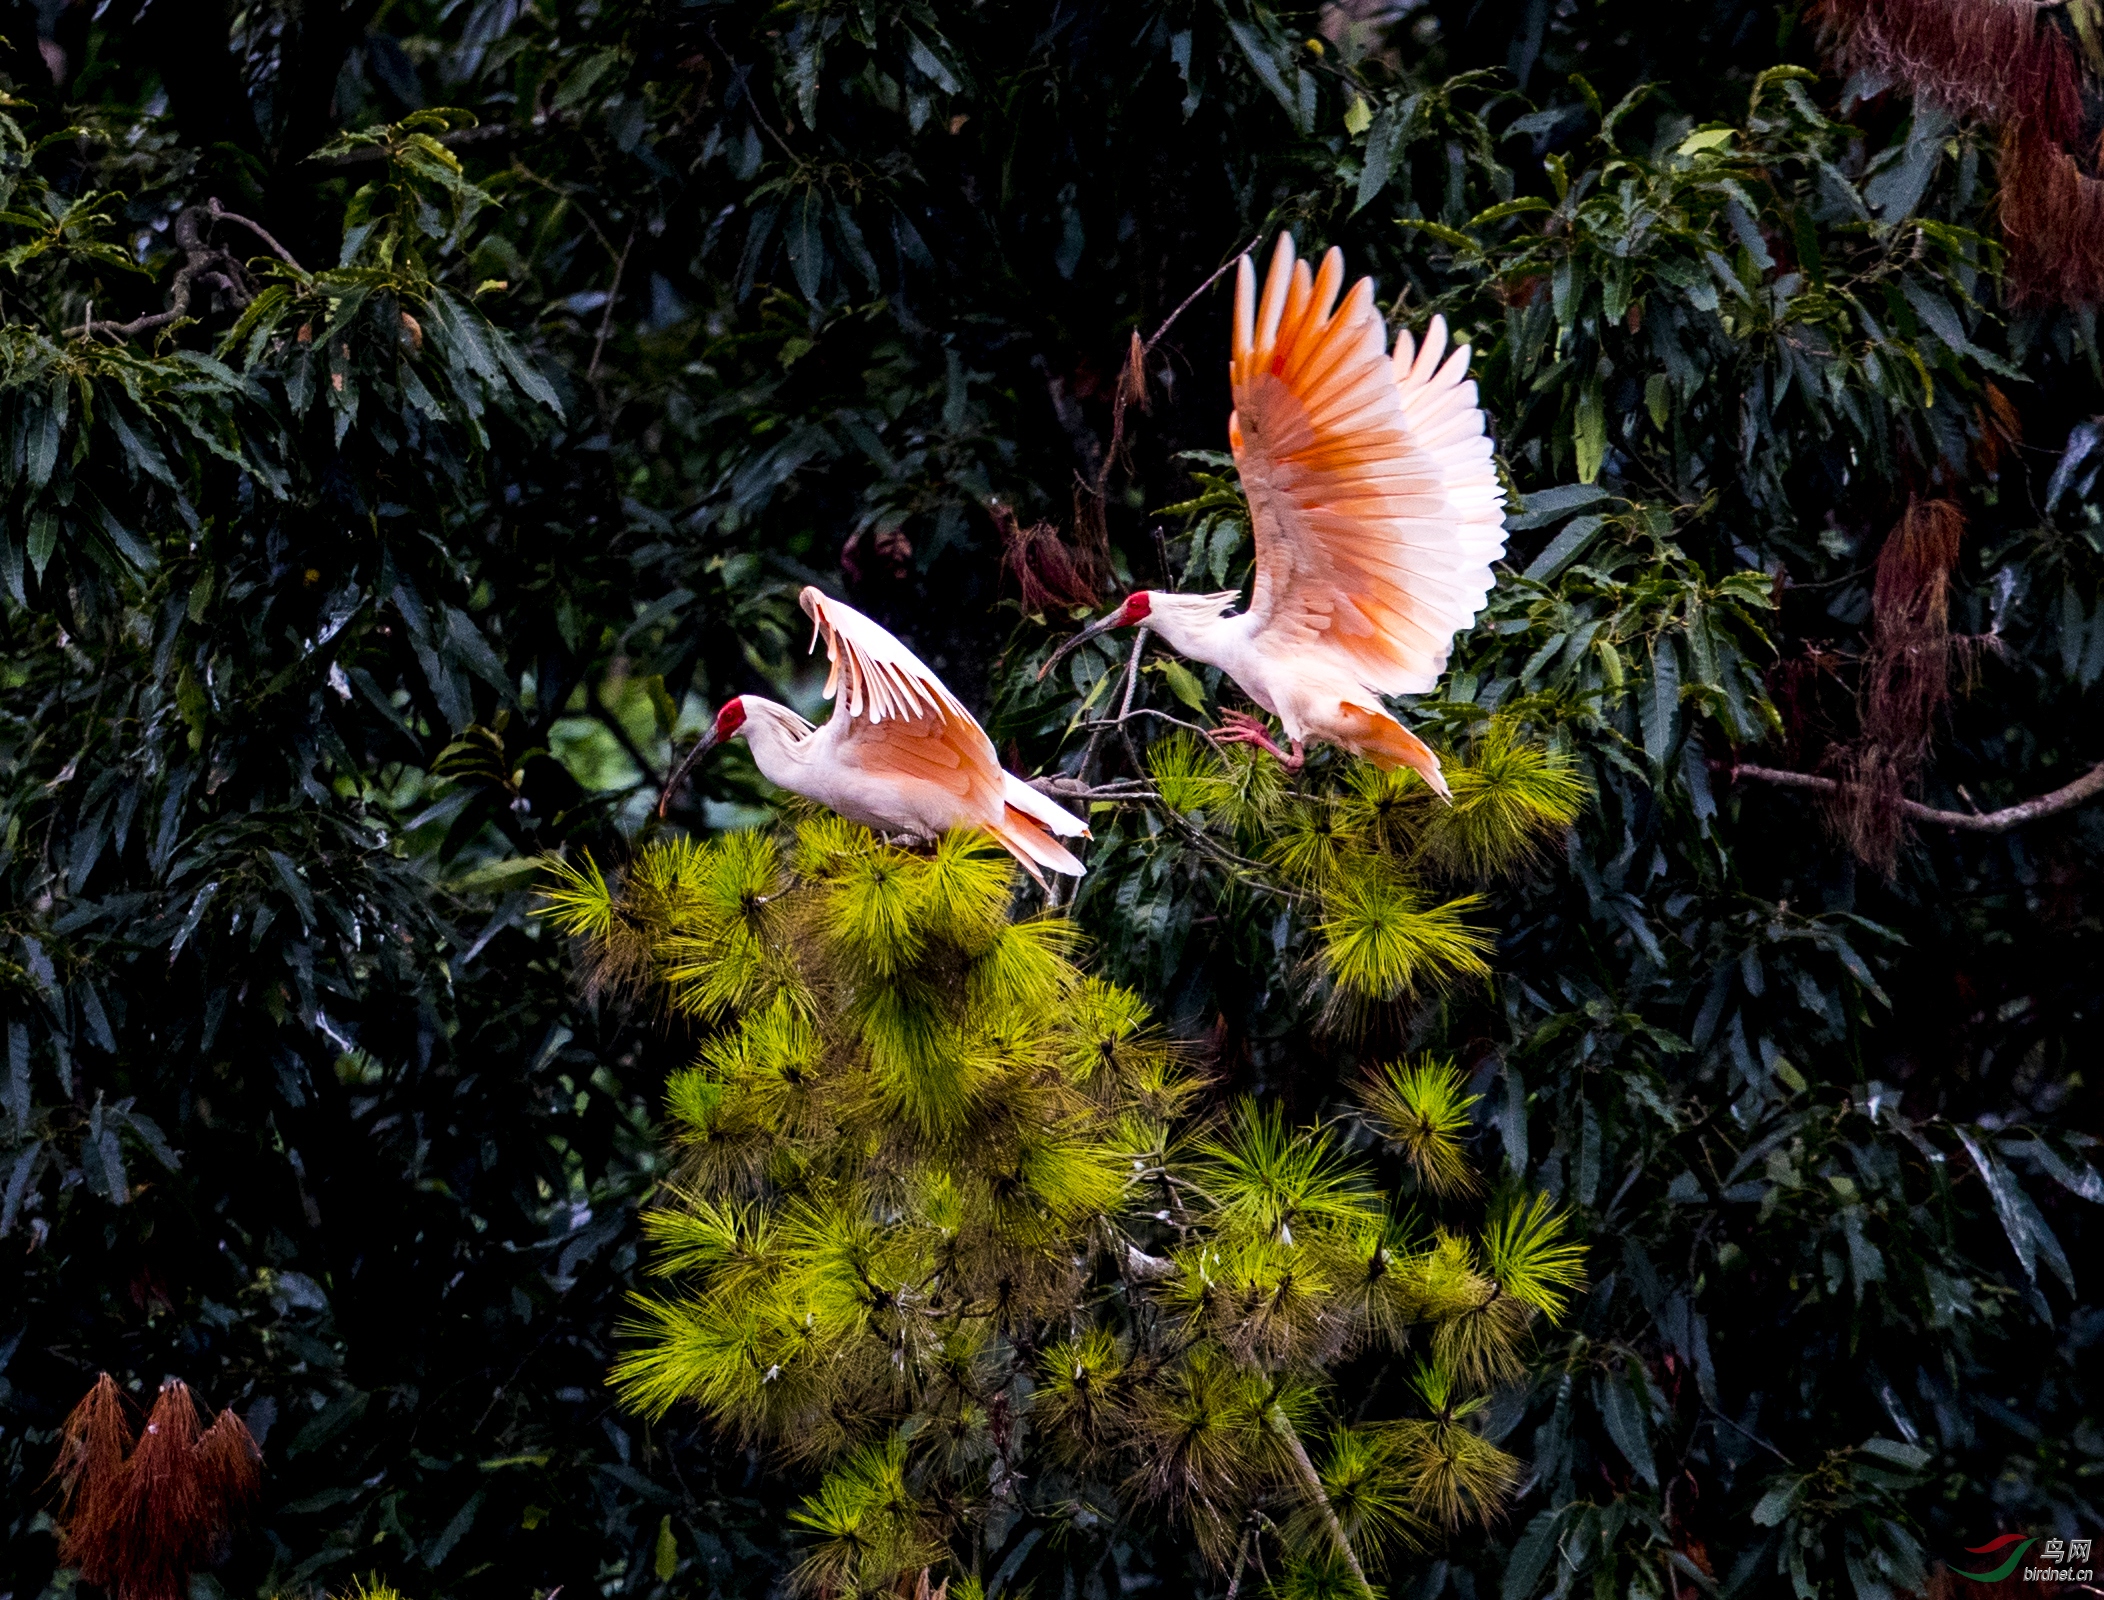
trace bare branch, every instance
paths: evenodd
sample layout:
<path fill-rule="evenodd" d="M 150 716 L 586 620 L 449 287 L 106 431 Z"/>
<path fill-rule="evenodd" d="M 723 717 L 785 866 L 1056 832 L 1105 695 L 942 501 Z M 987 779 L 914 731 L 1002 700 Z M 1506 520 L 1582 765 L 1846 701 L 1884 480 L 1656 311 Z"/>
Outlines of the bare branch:
<path fill-rule="evenodd" d="M 224 210 L 214 196 L 206 201 L 206 212 L 215 220 L 231 222 L 247 229 L 258 237 L 282 260 L 304 276 L 307 270 L 262 226 L 250 219 Z"/>
<path fill-rule="evenodd" d="M 1262 240 L 1261 230 L 1246 244 L 1227 259 L 1167 316 L 1144 345 L 1145 352 L 1150 354 L 1180 316 L 1216 282 L 1242 258 L 1254 250 Z"/>
<path fill-rule="evenodd" d="M 1375 1594 L 1356 1555 L 1352 1549 L 1331 1502 L 1297 1432 L 1282 1410 L 1274 1402 L 1267 1419 L 1277 1436 L 1284 1442 L 1303 1489 L 1320 1515 L 1337 1551 L 1346 1564 L 1365 1600 L 1374 1600 Z"/>
<path fill-rule="evenodd" d="M 616 261 L 610 287 L 585 377 L 588 383 L 594 382 L 609 334 L 626 264 L 636 237 L 636 228 L 632 226 Z"/>
<path fill-rule="evenodd" d="M 200 287 L 222 291 L 236 308 L 247 306 L 252 298 L 242 262 L 230 252 L 206 240 L 204 230 L 215 222 L 229 222 L 247 229 L 267 244 L 278 257 L 304 275 L 305 270 L 268 231 L 250 219 L 224 210 L 216 198 L 209 198 L 202 206 L 190 205 L 178 213 L 172 229 L 174 241 L 183 251 L 186 259 L 172 281 L 167 309 L 121 323 L 94 320 L 91 305 L 84 323 L 64 331 L 68 339 L 103 335 L 124 339 L 171 326 L 189 317 L 193 291 Z"/>
<path fill-rule="evenodd" d="M 1898 803 L 1903 814 L 1917 823 L 1976 832 L 2003 833 L 2030 822 L 2074 808 L 2104 792 L 2104 764 L 2100 764 L 2078 779 L 2044 795 L 1991 813 L 1956 812 L 1932 808 L 1904 798 Z M 1720 764 L 1729 776 L 1825 794 L 1841 794 L 1845 785 L 1832 777 L 1757 766 Z"/>
<path fill-rule="evenodd" d="M 1057 800 L 1147 802 L 1159 798 L 1151 787 L 1138 779 L 1116 780 L 1107 785 L 1092 787 L 1078 779 L 1063 777 L 1041 777 L 1024 781 L 1040 793 Z"/>
<path fill-rule="evenodd" d="M 1129 1241 L 1118 1239 L 1116 1243 L 1121 1253 L 1121 1267 L 1124 1274 L 1130 1281 L 1142 1283 L 1160 1282 L 1175 1275 L 1177 1269 L 1173 1261 L 1144 1252 Z"/>

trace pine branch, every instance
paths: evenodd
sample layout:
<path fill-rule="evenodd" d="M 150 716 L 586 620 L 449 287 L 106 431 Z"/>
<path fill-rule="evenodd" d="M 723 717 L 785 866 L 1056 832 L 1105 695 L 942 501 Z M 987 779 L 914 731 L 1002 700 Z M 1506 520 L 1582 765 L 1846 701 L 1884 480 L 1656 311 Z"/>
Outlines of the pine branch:
<path fill-rule="evenodd" d="M 1988 813 L 1962 813 L 1933 808 L 1905 798 L 1898 802 L 1903 815 L 1923 824 L 1977 832 L 2004 833 L 2022 825 L 2075 807 L 2104 792 L 2104 763 L 2069 784 L 2028 801 Z M 1846 785 L 1827 776 L 1757 766 L 1719 764 L 1729 776 L 1828 794 L 1842 793 Z"/>
<path fill-rule="evenodd" d="M 1296 1430 L 1275 1402 L 1269 1412 L 1270 1425 L 1286 1445 L 1304 1487 L 1313 1499 L 1336 1545 L 1366 1600 L 1376 1600 L 1375 1593 L 1349 1543 L 1319 1476 Z"/>
<path fill-rule="evenodd" d="M 1149 1254 L 1128 1241 L 1118 1240 L 1122 1271 L 1129 1280 L 1140 1283 L 1159 1282 L 1175 1275 L 1177 1268 L 1169 1259 Z"/>

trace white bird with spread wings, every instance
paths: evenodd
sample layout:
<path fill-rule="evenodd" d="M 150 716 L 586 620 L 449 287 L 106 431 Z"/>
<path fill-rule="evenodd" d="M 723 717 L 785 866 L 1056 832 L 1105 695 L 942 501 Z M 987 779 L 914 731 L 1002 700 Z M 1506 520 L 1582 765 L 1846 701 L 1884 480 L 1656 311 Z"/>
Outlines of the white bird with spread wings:
<path fill-rule="evenodd" d="M 955 828 L 982 828 L 1013 854 L 1035 881 L 1044 884 L 1042 869 L 1079 877 L 1085 868 L 1058 839 L 1090 836 L 1083 822 L 1002 768 L 987 734 L 935 674 L 885 628 L 813 586 L 804 587 L 798 601 L 814 621 L 813 648 L 822 634 L 832 668 L 824 692 L 837 706 L 825 725 L 815 727 L 787 706 L 744 694 L 724 702 L 709 733 L 697 742 L 667 782 L 659 811 L 698 759 L 716 745 L 742 734 L 766 779 L 894 839 L 924 842 Z"/>
<path fill-rule="evenodd" d="M 1445 322 L 1434 317 L 1420 349 L 1404 330 L 1390 353 L 1370 279 L 1360 279 L 1338 303 L 1345 273 L 1341 253 L 1332 247 L 1316 274 L 1296 258 L 1291 235 L 1280 236 L 1260 299 L 1249 257 L 1239 262 L 1230 372 L 1234 407 L 1228 433 L 1250 509 L 1256 549 L 1256 580 L 1247 611 L 1228 614 L 1238 595 L 1138 591 L 1062 647 L 1046 668 L 1083 640 L 1118 627 L 1144 624 L 1185 657 L 1220 669 L 1282 724 L 1292 751 L 1281 750 L 1254 716 L 1225 712 L 1219 738 L 1259 745 L 1297 770 L 1308 742 L 1329 742 L 1388 768 L 1407 764 L 1446 796 L 1437 756 L 1386 709 L 1382 697 L 1430 690 L 1444 669 L 1453 636 L 1473 620 L 1493 584 L 1491 565 L 1504 550 L 1503 500 L 1464 345 L 1447 355 Z"/>

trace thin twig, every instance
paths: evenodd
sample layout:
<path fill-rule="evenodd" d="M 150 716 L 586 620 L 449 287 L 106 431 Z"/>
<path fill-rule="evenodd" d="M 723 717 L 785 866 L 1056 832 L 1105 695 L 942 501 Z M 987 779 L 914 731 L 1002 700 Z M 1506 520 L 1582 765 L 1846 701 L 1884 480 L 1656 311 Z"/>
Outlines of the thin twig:
<path fill-rule="evenodd" d="M 723 56 L 747 101 L 754 120 L 781 149 L 792 162 L 798 161 L 797 154 L 784 138 L 774 130 L 761 113 L 749 81 L 752 69 L 750 65 L 741 66 L 717 38 L 715 27 L 712 22 L 707 31 L 711 42 Z"/>
<path fill-rule="evenodd" d="M 1141 652 L 1149 630 L 1143 623 L 1136 632 L 1133 646 L 1126 669 L 1127 675 L 1124 696 L 1125 711 L 1121 712 L 1119 722 L 1128 714 Z M 1102 720 L 1094 722 L 1077 774 L 1085 781 L 1099 743 L 1103 727 L 1115 725 Z"/>
<path fill-rule="evenodd" d="M 1163 803 L 1158 811 L 1184 838 L 1223 865 L 1263 876 L 1266 870 L 1262 864 L 1245 858 L 1219 844 L 1205 830 L 1198 828 L 1173 807 Z M 1121 740 L 1126 746 L 1128 757 L 1136 769 L 1143 766 L 1129 733 L 1121 723 L 1117 725 Z M 1289 899 L 1297 898 L 1292 891 L 1267 882 L 1262 886 Z M 1144 714 L 1137 710 L 1134 715 Z"/>
<path fill-rule="evenodd" d="M 1201 725 L 1152 708 L 1138 706 L 1117 719 L 1106 719 L 1087 725 L 1093 728 L 1117 728 L 1130 718 L 1151 717 L 1199 735 L 1225 760 L 1225 753 L 1219 743 L 1216 731 Z"/>
<path fill-rule="evenodd" d="M 2104 792 L 2104 763 L 2069 784 L 2028 801 L 1989 813 L 1945 811 L 1902 798 L 1898 803 L 1903 814 L 1920 823 L 1968 831 L 2004 833 L 2024 824 L 2071 809 Z M 1832 777 L 1750 765 L 1723 766 L 1729 776 L 1828 794 L 1842 793 L 1849 787 Z"/>
<path fill-rule="evenodd" d="M 1064 801 L 1107 802 L 1149 802 L 1158 798 L 1157 792 L 1139 780 L 1116 780 L 1108 785 L 1092 787 L 1076 779 L 1060 778 L 1038 778 L 1025 781 L 1034 789 L 1052 799 Z"/>
<path fill-rule="evenodd" d="M 1122 722 L 1132 714 L 1132 701 L 1135 692 L 1141 654 L 1150 630 L 1143 622 L 1136 630 L 1133 648 L 1129 659 L 1118 720 Z"/>
<path fill-rule="evenodd" d="M 1144 345 L 1144 350 L 1150 354 L 1177 319 L 1225 273 L 1260 244 L 1263 236 L 1261 230 L 1251 240 L 1224 262 L 1168 315 Z"/>
<path fill-rule="evenodd" d="M 1231 1580 L 1226 1592 L 1225 1600 L 1237 1600 L 1243 1575 L 1247 1563 L 1250 1540 L 1255 1536 L 1252 1528 L 1243 1534 L 1237 1545 L 1237 1557 Z"/>
<path fill-rule="evenodd" d="M 171 283 L 167 309 L 120 323 L 94 320 L 91 301 L 82 324 L 64 331 L 68 339 L 104 335 L 124 339 L 171 326 L 189 317 L 193 291 L 199 286 L 222 290 L 237 309 L 248 305 L 252 299 L 241 260 L 204 238 L 204 228 L 215 222 L 230 222 L 245 228 L 264 241 L 285 262 L 305 277 L 305 270 L 268 231 L 250 219 L 227 211 L 212 197 L 201 206 L 187 206 L 178 213 L 171 231 L 175 242 L 183 251 L 186 259 Z"/>
<path fill-rule="evenodd" d="M 514 156 L 509 170 L 515 175 L 546 190 L 573 208 L 608 254 L 612 256 L 617 254 L 610 238 L 593 218 L 589 207 L 581 199 L 578 191 L 560 185 L 536 172 Z"/>
<path fill-rule="evenodd" d="M 206 201 L 206 212 L 215 220 L 227 221 L 246 228 L 264 241 L 279 258 L 305 276 L 306 270 L 270 233 L 257 223 L 243 216 L 225 211 L 215 196 Z"/>
<path fill-rule="evenodd" d="M 1233 253 L 1168 315 L 1141 347 L 1141 384 L 1145 383 L 1145 361 L 1176 321 L 1234 265 L 1256 247 L 1262 237 L 1261 232 L 1240 250 Z M 1114 392 L 1111 444 L 1100 460 L 1094 484 L 1086 487 L 1099 504 L 1106 500 L 1108 479 L 1122 451 L 1126 411 L 1134 396 L 1122 380 Z"/>
<path fill-rule="evenodd" d="M 613 313 L 616 305 L 626 264 L 636 236 L 636 229 L 633 225 L 616 261 L 615 269 L 585 377 L 588 383 L 594 382 L 604 348 L 609 335 Z"/>

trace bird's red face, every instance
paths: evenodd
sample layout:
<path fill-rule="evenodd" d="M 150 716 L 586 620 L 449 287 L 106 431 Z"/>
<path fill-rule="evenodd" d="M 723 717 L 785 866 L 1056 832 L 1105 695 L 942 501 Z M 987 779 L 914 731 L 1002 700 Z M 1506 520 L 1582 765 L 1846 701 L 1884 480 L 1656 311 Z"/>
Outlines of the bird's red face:
<path fill-rule="evenodd" d="M 1111 631 L 1138 624 L 1148 619 L 1151 613 L 1150 592 L 1142 590 L 1129 594 L 1117 609 L 1096 620 L 1060 646 L 1039 670 L 1038 676 L 1041 681 L 1056 665 L 1081 644 Z"/>
<path fill-rule="evenodd" d="M 663 818 L 670 801 L 687 775 L 706 753 L 729 739 L 747 720 L 746 710 L 742 703 L 742 697 L 732 697 L 719 710 L 709 731 L 697 741 L 678 764 L 664 786 L 657 809 L 658 815 Z"/>

